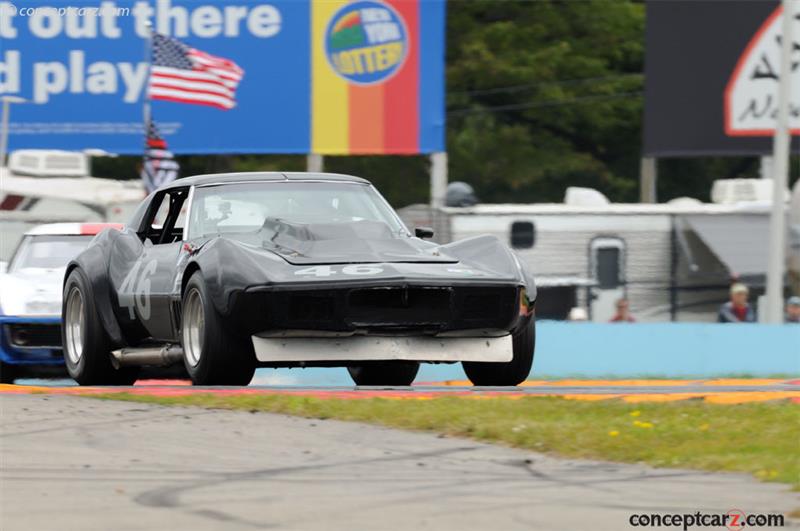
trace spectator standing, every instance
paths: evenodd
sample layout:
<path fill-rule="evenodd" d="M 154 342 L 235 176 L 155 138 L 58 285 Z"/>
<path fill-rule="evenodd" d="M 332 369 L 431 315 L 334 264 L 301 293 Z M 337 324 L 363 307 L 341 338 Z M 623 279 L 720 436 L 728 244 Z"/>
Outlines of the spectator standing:
<path fill-rule="evenodd" d="M 621 298 L 616 301 L 616 313 L 609 322 L 616 323 L 631 323 L 636 322 L 635 318 L 630 314 L 629 301 L 625 298 Z"/>
<path fill-rule="evenodd" d="M 749 289 L 744 283 L 734 283 L 730 289 L 730 301 L 721 306 L 718 313 L 718 321 L 722 323 L 756 322 L 756 316 L 755 311 L 748 301 L 749 297 Z"/>
<path fill-rule="evenodd" d="M 800 324 L 800 296 L 793 296 L 788 299 L 786 307 L 786 311 L 785 322 L 788 323 Z"/>

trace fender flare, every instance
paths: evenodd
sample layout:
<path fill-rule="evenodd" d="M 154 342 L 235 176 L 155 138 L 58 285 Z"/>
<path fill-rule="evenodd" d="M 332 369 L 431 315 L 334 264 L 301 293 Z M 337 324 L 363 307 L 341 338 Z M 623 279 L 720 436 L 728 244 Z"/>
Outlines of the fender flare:
<path fill-rule="evenodd" d="M 100 321 L 109 338 L 114 346 L 125 346 L 126 342 L 113 310 L 110 283 L 108 276 L 108 254 L 106 250 L 111 238 L 108 234 L 112 231 L 106 228 L 91 245 L 68 264 L 62 284 L 62 293 L 66 284 L 66 280 L 74 269 L 80 269 L 88 281 L 90 291 L 89 295 L 95 303 L 99 316 Z"/>
<path fill-rule="evenodd" d="M 237 245 L 223 238 L 216 238 L 203 245 L 193 260 L 187 264 L 182 280 L 181 291 L 192 273 L 199 270 L 206 284 L 213 305 L 223 317 L 228 317 L 231 312 L 234 300 L 241 292 L 251 285 L 265 285 L 271 282 L 263 263 L 264 253 L 256 255 L 241 250 Z M 274 260 L 284 260 L 276 256 Z M 190 271 L 190 276 L 186 276 L 186 271 Z"/>

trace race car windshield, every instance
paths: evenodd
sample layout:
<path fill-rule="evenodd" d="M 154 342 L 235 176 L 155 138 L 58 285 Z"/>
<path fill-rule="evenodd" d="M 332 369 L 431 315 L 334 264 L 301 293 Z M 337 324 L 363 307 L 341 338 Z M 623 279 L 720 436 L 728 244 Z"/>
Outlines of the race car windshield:
<path fill-rule="evenodd" d="M 404 234 L 406 230 L 389 206 L 371 186 L 349 183 L 311 183 L 274 182 L 270 183 L 241 183 L 197 188 L 193 197 L 188 231 L 190 239 L 216 234 L 260 231 L 267 219 L 279 220 L 290 223 L 305 224 L 351 223 L 364 221 L 384 223 L 395 234 Z"/>
<path fill-rule="evenodd" d="M 41 236 L 26 236 L 21 243 L 11 262 L 9 269 L 10 273 L 17 270 L 32 268 L 53 269 L 65 267 L 69 261 L 83 251 L 93 239 L 93 235 L 55 236 L 39 235 Z"/>

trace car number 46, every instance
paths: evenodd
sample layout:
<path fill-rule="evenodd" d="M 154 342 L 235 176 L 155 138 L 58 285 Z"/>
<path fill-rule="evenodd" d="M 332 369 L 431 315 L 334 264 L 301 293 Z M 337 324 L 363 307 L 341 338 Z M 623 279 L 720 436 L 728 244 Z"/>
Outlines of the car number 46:
<path fill-rule="evenodd" d="M 350 275 L 357 275 L 366 276 L 379 274 L 383 272 L 383 268 L 379 266 L 359 264 L 357 265 L 347 265 L 338 270 L 331 266 L 315 266 L 295 271 L 294 275 L 301 276 L 328 277 L 339 274 Z"/>
<path fill-rule="evenodd" d="M 139 259 L 128 273 L 119 288 L 118 293 L 118 298 L 120 306 L 128 309 L 130 319 L 135 319 L 135 315 L 134 308 L 138 309 L 142 319 L 147 320 L 150 318 L 151 310 L 151 305 L 150 301 L 151 293 L 151 286 L 150 277 L 155 273 L 157 266 L 157 260 L 152 260 L 143 265 Z"/>

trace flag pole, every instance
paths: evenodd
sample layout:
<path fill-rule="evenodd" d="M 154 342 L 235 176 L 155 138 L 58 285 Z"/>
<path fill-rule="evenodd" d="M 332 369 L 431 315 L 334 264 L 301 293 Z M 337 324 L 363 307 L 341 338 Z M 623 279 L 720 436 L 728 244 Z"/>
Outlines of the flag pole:
<path fill-rule="evenodd" d="M 144 144 L 146 147 L 151 117 L 150 79 L 152 70 L 152 43 L 153 37 L 152 24 L 146 20 L 145 25 L 146 36 L 144 40 L 144 56 L 147 67 L 147 73 L 145 82 L 143 104 L 142 102 L 143 124 L 145 142 Z M 143 157 L 142 162 L 144 171 L 144 164 L 146 164 L 146 148 L 143 152 Z"/>
<path fill-rule="evenodd" d="M 773 192 L 770 222 L 767 275 L 766 280 L 766 322 L 776 324 L 783 322 L 783 294 L 785 266 L 786 222 L 785 193 L 788 177 L 791 138 L 790 127 L 790 103 L 792 92 L 791 80 L 792 72 L 792 61 L 791 57 L 793 41 L 792 33 L 795 14 L 794 5 L 800 3 L 792 0 L 782 0 L 783 11 L 781 37 L 781 46 L 782 50 L 778 91 L 778 109 L 773 142 Z"/>

